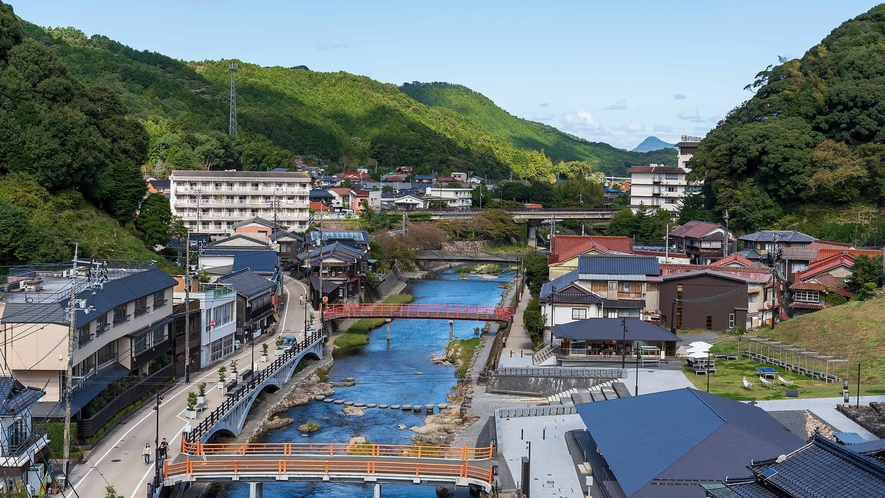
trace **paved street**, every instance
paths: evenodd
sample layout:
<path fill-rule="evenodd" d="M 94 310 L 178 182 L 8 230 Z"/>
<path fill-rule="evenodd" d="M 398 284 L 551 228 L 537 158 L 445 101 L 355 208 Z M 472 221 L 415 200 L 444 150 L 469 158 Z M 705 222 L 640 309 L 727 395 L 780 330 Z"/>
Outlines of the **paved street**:
<path fill-rule="evenodd" d="M 158 421 L 152 406 L 145 406 L 107 435 L 89 452 L 84 462 L 71 469 L 72 489 L 62 492 L 64 496 L 88 498 L 97 498 L 105 495 L 105 487 L 111 485 L 125 498 L 142 498 L 147 496 L 147 483 L 151 481 L 154 472 L 153 457 L 150 465 L 146 465 L 142 455 L 146 443 L 150 443 L 153 450 Z M 179 455 L 181 433 L 189 423 L 195 426 L 209 411 L 200 413 L 195 421 L 186 419 L 185 412 L 188 391 L 196 391 L 199 382 L 207 382 L 207 400 L 210 411 L 224 400 L 224 395 L 217 387 L 217 366 L 228 363 L 235 358 L 240 365 L 246 366 L 250 363 L 251 348 L 244 347 L 217 364 L 193 375 L 189 385 L 182 378 L 168 391 L 164 394 L 159 413 L 159 438 L 166 437 L 170 447 L 168 459 L 173 460 Z M 283 307 L 279 329 L 283 335 L 297 335 L 299 340 L 303 340 L 304 316 L 304 306 L 299 303 L 299 297 L 307 292 L 302 283 L 289 277 L 285 277 Z M 275 336 L 264 335 L 255 344 L 255 361 L 259 361 L 262 342 L 268 342 L 273 351 Z"/>

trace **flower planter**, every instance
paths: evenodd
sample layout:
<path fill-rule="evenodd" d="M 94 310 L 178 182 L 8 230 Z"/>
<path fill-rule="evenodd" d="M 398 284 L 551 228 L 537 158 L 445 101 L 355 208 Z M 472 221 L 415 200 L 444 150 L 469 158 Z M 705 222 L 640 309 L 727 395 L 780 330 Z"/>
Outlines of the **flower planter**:
<path fill-rule="evenodd" d="M 262 355 L 261 356 L 261 362 L 267 362 L 268 360 L 268 355 L 264 354 Z"/>
<path fill-rule="evenodd" d="M 196 410 L 186 410 L 186 417 L 189 419 L 196 419 L 197 415 L 197 414 Z"/>
<path fill-rule="evenodd" d="M 282 356 L 284 354 L 284 350 L 282 349 L 276 349 L 275 351 L 275 355 L 278 356 Z"/>
<path fill-rule="evenodd" d="M 238 377 L 238 372 L 232 372 L 231 376 L 231 380 L 233 381 L 237 381 Z"/>
<path fill-rule="evenodd" d="M 201 404 L 206 402 L 206 397 L 204 396 L 198 396 L 198 404 Z"/>
<path fill-rule="evenodd" d="M 224 388 L 224 381 L 218 381 L 217 386 L 218 389 L 220 390 Z"/>

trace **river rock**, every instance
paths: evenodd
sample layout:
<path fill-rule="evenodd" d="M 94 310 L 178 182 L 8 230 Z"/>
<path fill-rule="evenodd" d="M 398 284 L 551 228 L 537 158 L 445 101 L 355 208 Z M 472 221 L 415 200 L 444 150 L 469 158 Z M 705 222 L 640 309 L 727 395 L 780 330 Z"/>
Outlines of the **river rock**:
<path fill-rule="evenodd" d="M 354 404 L 354 402 L 352 401 L 345 401 L 343 404 L 346 406 L 353 406 Z"/>
<path fill-rule="evenodd" d="M 412 409 L 412 405 L 410 404 L 406 404 L 402 405 L 402 410 L 405 411 L 409 411 Z"/>
<path fill-rule="evenodd" d="M 366 404 L 361 402 L 359 403 L 355 403 L 354 406 L 358 408 L 365 408 L 366 406 Z"/>
<path fill-rule="evenodd" d="M 318 431 L 321 428 L 320 425 L 314 422 L 309 422 L 299 425 L 297 429 L 303 433 L 310 433 Z"/>
<path fill-rule="evenodd" d="M 359 407 L 347 405 L 343 407 L 343 413 L 347 416 L 360 416 L 358 417 L 364 416 L 364 409 Z"/>
<path fill-rule="evenodd" d="M 290 418 L 282 417 L 284 418 L 277 418 L 264 422 L 263 427 L 266 430 L 270 430 L 279 428 L 287 426 L 293 424 L 294 420 Z"/>
<path fill-rule="evenodd" d="M 399 424 L 398 427 L 399 430 L 405 430 L 406 428 L 405 424 Z"/>
<path fill-rule="evenodd" d="M 375 408 L 377 405 L 374 403 L 368 403 L 366 406 L 366 407 L 371 408 Z"/>
<path fill-rule="evenodd" d="M 338 399 L 340 400 L 336 400 L 335 399 L 334 404 L 340 405 L 345 403 L 344 402 L 346 401 Z"/>
<path fill-rule="evenodd" d="M 390 408 L 393 410 L 399 410 L 401 406 L 396 404 L 394 405 L 390 405 Z"/>
<path fill-rule="evenodd" d="M 388 407 L 388 405 L 386 404 L 379 404 L 378 407 L 380 409 L 387 409 Z"/>

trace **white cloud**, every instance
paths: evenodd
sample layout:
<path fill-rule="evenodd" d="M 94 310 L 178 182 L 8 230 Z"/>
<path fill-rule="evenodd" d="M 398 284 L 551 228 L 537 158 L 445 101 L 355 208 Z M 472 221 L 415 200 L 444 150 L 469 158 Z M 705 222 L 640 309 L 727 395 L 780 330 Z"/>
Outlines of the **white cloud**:
<path fill-rule="evenodd" d="M 592 114 L 588 111 L 582 110 L 579 111 L 562 115 L 561 120 L 562 124 L 567 128 L 578 130 L 588 130 L 593 131 L 600 130 L 601 126 L 593 120 Z"/>
<path fill-rule="evenodd" d="M 654 124 L 656 125 L 652 128 L 654 132 L 663 133 L 672 133 L 673 130 L 671 126 L 660 124 Z"/>
<path fill-rule="evenodd" d="M 699 109 L 697 108 L 693 108 L 681 112 L 677 115 L 679 119 L 690 120 L 696 120 L 700 118 Z"/>
<path fill-rule="evenodd" d="M 687 98 L 687 96 L 686 95 L 677 93 L 673 95 L 674 100 L 683 100 Z"/>
<path fill-rule="evenodd" d="M 608 110 L 626 110 L 628 107 L 626 101 L 627 100 L 620 100 L 610 105 L 603 108 L 603 109 Z"/>
<path fill-rule="evenodd" d="M 626 130 L 632 132 L 641 132 L 645 131 L 645 125 L 641 122 L 634 120 L 627 125 Z"/>

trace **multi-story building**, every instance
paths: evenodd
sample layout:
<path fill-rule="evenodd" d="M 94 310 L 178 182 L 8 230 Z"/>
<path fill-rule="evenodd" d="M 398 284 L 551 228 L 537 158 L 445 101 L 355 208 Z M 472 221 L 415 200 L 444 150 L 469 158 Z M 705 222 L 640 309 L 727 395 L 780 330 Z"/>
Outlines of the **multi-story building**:
<path fill-rule="evenodd" d="M 192 369 L 196 370 L 208 367 L 234 351 L 234 341 L 237 328 L 237 293 L 231 286 L 215 283 L 198 283 L 195 278 L 191 280 L 191 292 L 185 293 L 183 284 L 177 285 L 174 292 L 175 303 L 184 303 L 185 298 L 189 297 L 190 301 L 189 308 L 195 326 L 192 326 L 191 333 L 199 337 L 199 359 L 192 357 Z"/>
<path fill-rule="evenodd" d="M 703 137 L 682 135 L 681 140 L 674 146 L 678 149 L 677 162 L 677 167 L 690 171 L 691 165 L 688 163 L 697 150 L 699 143 Z"/>
<path fill-rule="evenodd" d="M 304 172 L 274 171 L 265 172 L 245 171 L 201 171 L 175 170 L 170 176 L 170 204 L 173 214 L 182 217 L 191 231 L 219 235 L 233 233 L 235 223 L 257 216 L 270 220 L 275 220 L 284 229 L 299 232 L 307 230 L 309 214 L 309 197 L 312 179 Z"/>
<path fill-rule="evenodd" d="M 472 189 L 468 188 L 446 188 L 428 187 L 426 190 L 426 200 L 432 204 L 437 203 L 448 208 L 457 209 L 468 209 L 472 207 Z"/>
<path fill-rule="evenodd" d="M 733 253 L 730 247 L 732 237 L 732 233 L 726 233 L 726 228 L 716 223 L 693 220 L 670 231 L 668 245 L 674 250 L 686 254 L 690 259 L 692 264 L 706 265 L 717 261 L 726 257 L 726 252 Z"/>
<path fill-rule="evenodd" d="M 172 292 L 177 281 L 159 269 L 98 269 L 90 270 L 89 281 L 82 276 L 71 278 L 71 273 L 28 271 L 25 280 L 19 280 L 19 276 L 9 277 L 19 291 L 9 292 L 0 320 L 4 334 L 3 368 L 24 385 L 44 389 L 46 394 L 39 403 L 35 414 L 43 416 L 60 401 L 66 376 L 70 319 L 69 304 L 71 284 L 77 286 L 73 344 L 72 412 L 76 413 L 108 385 L 130 373 L 149 374 L 152 362 L 170 351 L 169 324 L 172 320 Z"/>
<path fill-rule="evenodd" d="M 634 212 L 638 211 L 642 206 L 651 211 L 662 209 L 671 212 L 677 212 L 681 205 L 681 200 L 688 194 L 688 183 L 686 177 L 688 171 L 682 168 L 652 164 L 648 166 L 632 166 L 626 171 L 631 174 L 630 205 Z"/>

